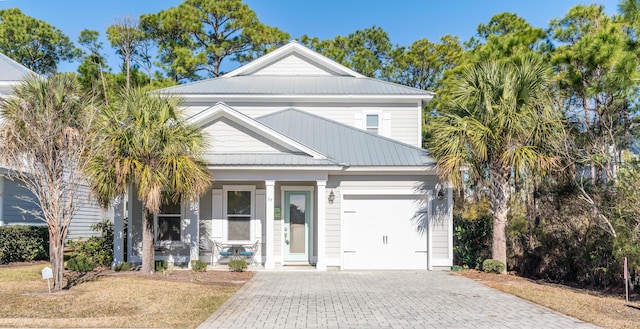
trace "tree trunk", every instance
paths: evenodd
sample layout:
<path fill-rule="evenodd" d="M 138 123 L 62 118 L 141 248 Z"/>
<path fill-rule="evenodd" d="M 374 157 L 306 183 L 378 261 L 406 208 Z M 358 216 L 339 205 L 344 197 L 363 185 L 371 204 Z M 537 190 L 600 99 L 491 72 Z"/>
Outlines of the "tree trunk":
<path fill-rule="evenodd" d="M 490 176 L 492 187 L 492 194 L 491 207 L 493 218 L 492 258 L 501 262 L 505 265 L 505 271 L 506 273 L 507 259 L 506 230 L 508 217 L 510 193 L 510 172 L 508 168 L 495 167 L 490 169 Z"/>
<path fill-rule="evenodd" d="M 53 291 L 59 291 L 63 288 L 64 280 L 64 250 L 62 240 L 60 236 L 60 232 L 58 232 L 58 228 L 50 226 L 49 229 L 49 252 L 50 260 L 52 271 L 54 284 Z"/>
<path fill-rule="evenodd" d="M 143 222 L 142 264 L 142 268 L 141 271 L 148 274 L 153 273 L 155 268 L 155 251 L 154 244 L 153 221 L 153 215 L 149 211 L 145 210 Z"/>

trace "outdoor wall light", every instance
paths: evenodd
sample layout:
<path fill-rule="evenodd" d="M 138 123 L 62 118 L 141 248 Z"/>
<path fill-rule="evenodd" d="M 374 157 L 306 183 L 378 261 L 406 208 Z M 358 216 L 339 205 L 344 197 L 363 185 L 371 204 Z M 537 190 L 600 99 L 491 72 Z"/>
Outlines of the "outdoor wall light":
<path fill-rule="evenodd" d="M 439 183 L 437 183 L 435 187 L 435 195 L 438 200 L 442 200 L 444 197 L 444 190 L 443 186 Z"/>
<path fill-rule="evenodd" d="M 333 204 L 333 203 L 335 199 L 335 195 L 333 191 L 331 191 L 328 197 L 328 200 L 329 204 Z"/>

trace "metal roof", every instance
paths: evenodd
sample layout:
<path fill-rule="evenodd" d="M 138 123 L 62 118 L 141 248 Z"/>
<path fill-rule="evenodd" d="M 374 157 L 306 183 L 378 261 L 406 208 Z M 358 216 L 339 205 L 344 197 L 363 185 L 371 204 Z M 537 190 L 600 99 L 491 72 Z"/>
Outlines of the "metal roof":
<path fill-rule="evenodd" d="M 175 86 L 159 90 L 162 94 L 199 95 L 280 95 L 284 96 L 295 95 L 307 95 L 311 96 L 326 95 L 370 95 L 401 96 L 415 96 L 423 98 L 431 98 L 433 93 L 419 89 L 365 77 L 337 76 L 258 76 L 248 75 L 244 76 L 220 77 Z"/>
<path fill-rule="evenodd" d="M 37 75 L 34 72 L 5 55 L 0 52 L 0 81 L 21 81 L 25 79 L 29 75 Z"/>
<path fill-rule="evenodd" d="M 5 55 L 0 52 L 0 96 L 3 96 L 11 94 L 13 90 L 13 87 L 30 75 L 35 75 L 37 74 L 14 60 Z"/>
<path fill-rule="evenodd" d="M 256 120 L 277 131 L 301 143 L 326 155 L 339 164 L 349 166 L 367 166 L 371 167 L 400 166 L 414 166 L 421 167 L 434 165 L 435 163 L 426 150 L 411 146 L 392 139 L 375 134 L 324 118 L 296 109 L 287 109 L 260 117 Z"/>

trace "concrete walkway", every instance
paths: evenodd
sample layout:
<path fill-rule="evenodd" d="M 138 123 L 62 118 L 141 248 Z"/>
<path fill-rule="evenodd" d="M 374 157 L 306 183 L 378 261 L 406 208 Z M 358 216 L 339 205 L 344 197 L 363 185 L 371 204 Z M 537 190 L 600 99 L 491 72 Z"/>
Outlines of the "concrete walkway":
<path fill-rule="evenodd" d="M 198 328 L 417 328 L 593 328 L 597 327 L 487 287 L 472 280 L 445 272 L 409 271 L 339 271 L 317 272 L 306 271 L 302 272 L 259 272 Z"/>

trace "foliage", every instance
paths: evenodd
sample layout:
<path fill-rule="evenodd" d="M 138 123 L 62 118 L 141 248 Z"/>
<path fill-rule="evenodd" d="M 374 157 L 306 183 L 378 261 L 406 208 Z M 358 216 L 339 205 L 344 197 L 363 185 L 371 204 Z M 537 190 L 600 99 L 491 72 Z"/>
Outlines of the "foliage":
<path fill-rule="evenodd" d="M 552 92 L 549 67 L 539 56 L 529 54 L 512 62 L 490 61 L 463 68 L 459 76 L 448 82 L 454 84 L 449 90 L 449 101 L 426 126 L 431 138 L 425 142 L 427 147 L 437 159 L 439 175 L 462 187 L 462 171 L 483 187 L 483 191 L 491 202 L 490 210 L 493 217 L 493 234 L 492 257 L 506 264 L 506 226 L 508 218 L 510 196 L 514 179 L 545 171 L 554 168 L 558 161 L 554 148 L 563 139 L 563 128 L 558 112 L 551 105 Z"/>
<path fill-rule="evenodd" d="M 0 264 L 4 264 L 12 262 L 18 262 L 40 260 L 48 259 L 49 246 L 48 243 L 49 240 L 47 228 L 42 226 L 28 226 L 17 225 L 13 226 L 0 226 Z"/>
<path fill-rule="evenodd" d="M 141 15 L 141 27 L 157 44 L 160 53 L 159 58 L 168 76 L 176 81 L 199 79 L 202 71 L 208 77 L 216 77 L 222 74 L 221 64 L 227 57 L 243 63 L 267 52 L 289 40 L 289 35 L 275 27 L 268 26 L 259 21 L 255 12 L 240 0 L 185 0 L 176 7 L 161 11 L 155 14 Z"/>
<path fill-rule="evenodd" d="M 114 266 L 113 270 L 117 272 L 124 271 L 128 271 L 132 269 L 132 263 L 128 262 L 121 262 L 123 263 L 119 263 Z"/>
<path fill-rule="evenodd" d="M 505 272 L 506 268 L 505 269 L 505 264 L 499 261 L 500 260 L 491 259 L 487 259 L 482 262 L 482 268 L 483 272 L 500 274 Z"/>
<path fill-rule="evenodd" d="M 116 48 L 123 62 L 123 70 L 125 73 L 125 88 L 128 89 L 131 87 L 130 79 L 132 62 L 136 58 L 140 60 L 140 55 L 144 58 L 143 46 L 147 37 L 140 27 L 138 21 L 130 17 L 120 17 L 116 23 L 108 27 L 106 31 L 107 38 L 109 41 L 112 47 Z"/>
<path fill-rule="evenodd" d="M 158 272 L 164 272 L 168 270 L 169 268 L 169 264 L 167 260 L 156 260 L 155 263 L 155 271 Z"/>
<path fill-rule="evenodd" d="M 372 27 L 356 31 L 346 36 L 338 36 L 333 39 L 321 40 L 317 38 L 304 35 L 301 38 L 301 43 L 314 50 L 357 72 L 369 77 L 378 78 L 382 77 L 390 64 L 392 47 L 388 34 L 380 27 L 372 26 Z"/>
<path fill-rule="evenodd" d="M 0 10 L 0 52 L 10 57 L 39 74 L 52 74 L 56 72 L 58 63 L 64 61 L 70 61 L 80 57 L 80 52 L 62 31 L 45 22 L 26 15 L 16 8 Z"/>
<path fill-rule="evenodd" d="M 136 190 L 128 192 L 136 195 L 144 207 L 142 271 L 148 273 L 152 272 L 154 255 L 152 214 L 157 214 L 163 202 L 171 201 L 177 203 L 197 197 L 205 192 L 210 184 L 210 174 L 200 157 L 204 143 L 203 135 L 200 129 L 186 122 L 179 107 L 181 101 L 172 97 L 163 97 L 137 89 L 123 91 L 117 102 L 113 102 L 101 112 L 95 126 L 99 134 L 98 150 L 90 160 L 87 172 L 91 186 L 101 203 L 106 206 L 114 198 L 125 194 L 130 186 L 135 186 Z"/>
<path fill-rule="evenodd" d="M 230 261 L 229 260 L 228 266 L 230 271 L 235 272 L 242 272 L 246 270 L 247 268 L 247 264 L 245 260 L 243 259 L 234 259 Z"/>
<path fill-rule="evenodd" d="M 193 260 L 192 259 L 191 264 L 192 271 L 197 272 L 206 272 L 207 267 L 207 263 L 205 261 L 199 260 Z"/>
<path fill-rule="evenodd" d="M 95 267 L 95 264 L 90 258 L 83 254 L 78 254 L 67 261 L 66 268 L 72 271 L 77 272 L 83 272 L 83 273 L 92 271 Z"/>
<path fill-rule="evenodd" d="M 87 156 L 92 153 L 92 142 L 94 135 L 91 130 L 92 123 L 98 104 L 94 103 L 92 97 L 83 91 L 72 74 L 56 74 L 47 79 L 39 77 L 30 77 L 13 89 L 13 97 L 0 99 L 0 115 L 3 119 L 0 126 L 0 161 L 8 168 L 14 168 L 10 175 L 18 179 L 33 196 L 19 196 L 25 201 L 36 205 L 36 210 L 22 210 L 47 224 L 49 230 L 50 260 L 54 274 L 54 290 L 62 289 L 63 279 L 63 249 L 71 222 L 77 210 L 90 202 L 80 190 L 86 183 L 83 172 L 87 163 Z"/>
<path fill-rule="evenodd" d="M 454 240 L 454 263 L 458 265 L 465 266 L 476 269 L 480 267 L 482 260 L 489 258 L 491 254 L 491 238 L 492 218 L 487 212 L 476 217 L 469 217 L 458 214 L 454 215 L 453 219 L 454 230 L 453 234 Z"/>
<path fill-rule="evenodd" d="M 92 230 L 100 233 L 100 236 L 92 236 L 85 240 L 74 241 L 70 240 L 67 247 L 74 250 L 75 255 L 83 255 L 90 259 L 97 266 L 110 266 L 113 260 L 113 244 L 114 238 L 113 223 L 107 220 L 91 225 Z"/>

